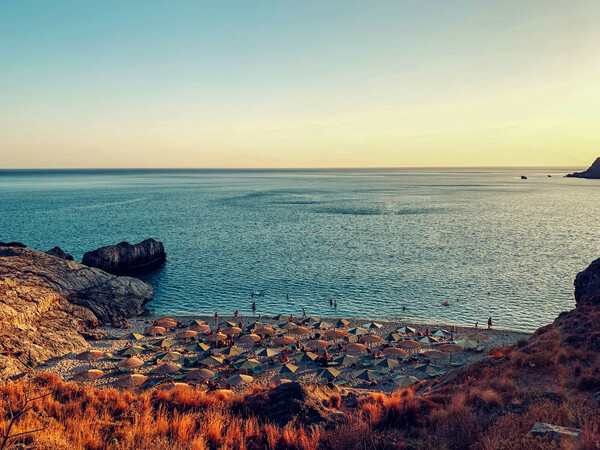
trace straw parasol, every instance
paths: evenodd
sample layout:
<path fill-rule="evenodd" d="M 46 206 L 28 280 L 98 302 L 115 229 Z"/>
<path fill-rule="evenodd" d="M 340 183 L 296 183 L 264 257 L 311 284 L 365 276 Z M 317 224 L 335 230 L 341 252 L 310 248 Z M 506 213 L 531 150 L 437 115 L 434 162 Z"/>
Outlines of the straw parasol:
<path fill-rule="evenodd" d="M 378 329 L 382 328 L 383 325 L 380 324 L 375 322 L 368 322 L 370 323 L 363 324 L 363 326 L 361 327 L 368 329 Z"/>
<path fill-rule="evenodd" d="M 449 352 L 450 354 L 450 362 L 452 362 L 452 354 L 456 352 L 462 351 L 464 349 L 460 346 L 455 344 L 444 344 L 437 347 L 441 350 L 445 352 Z"/>
<path fill-rule="evenodd" d="M 168 328 L 175 326 L 177 326 L 177 322 L 173 319 L 169 318 L 160 318 L 162 319 L 158 319 L 155 323 L 155 326 L 159 326 L 163 327 Z"/>
<path fill-rule="evenodd" d="M 254 378 L 252 376 L 240 374 L 236 374 L 226 379 L 227 383 L 233 386 L 239 386 L 244 384 L 253 382 Z"/>
<path fill-rule="evenodd" d="M 326 368 L 317 372 L 316 377 L 316 378 L 331 379 L 335 379 L 341 373 L 339 370 L 332 368 Z"/>
<path fill-rule="evenodd" d="M 376 379 L 380 378 L 380 376 L 377 372 L 370 370 L 364 369 L 353 373 L 353 377 L 357 379 L 360 379 L 368 381 L 376 380 Z"/>
<path fill-rule="evenodd" d="M 241 333 L 242 331 L 242 329 L 238 327 L 230 327 L 223 330 L 222 329 L 223 334 L 227 335 L 228 336 L 233 336 Z"/>
<path fill-rule="evenodd" d="M 127 340 L 131 341 L 136 340 L 140 340 L 144 338 L 144 336 L 138 333 L 130 333 L 125 336 L 121 338 Z"/>
<path fill-rule="evenodd" d="M 151 326 L 144 329 L 144 333 L 153 337 L 155 339 L 156 335 L 163 334 L 167 331 L 164 327 L 156 326 Z"/>
<path fill-rule="evenodd" d="M 224 334 L 220 332 L 219 332 L 208 335 L 206 338 L 206 340 L 213 342 L 218 342 L 227 339 L 227 335 Z"/>
<path fill-rule="evenodd" d="M 357 335 L 357 336 L 364 335 L 368 334 L 368 330 L 365 329 L 360 327 L 356 327 L 349 330 L 348 329 L 348 334 Z"/>
<path fill-rule="evenodd" d="M 263 348 L 256 352 L 256 355 L 262 357 L 270 357 L 268 358 L 274 357 L 278 355 L 280 355 L 280 351 L 276 349 L 268 348 Z"/>
<path fill-rule="evenodd" d="M 140 374 L 129 374 L 117 380 L 116 384 L 120 387 L 128 388 L 140 386 L 146 382 L 148 378 L 147 376 Z"/>
<path fill-rule="evenodd" d="M 288 331 L 290 334 L 299 335 L 299 336 L 305 334 L 309 332 L 308 328 L 304 327 L 296 327 L 292 329 L 291 329 Z"/>
<path fill-rule="evenodd" d="M 178 372 L 181 368 L 181 366 L 182 365 L 171 362 L 168 363 L 160 365 L 150 372 L 154 375 L 166 375 Z"/>
<path fill-rule="evenodd" d="M 290 322 L 287 322 L 279 326 L 280 329 L 288 330 L 292 329 L 297 328 L 297 324 L 296 326 L 295 324 Z"/>
<path fill-rule="evenodd" d="M 275 330 L 273 328 L 269 327 L 264 327 L 255 331 L 255 334 L 263 336 L 274 334 Z"/>
<path fill-rule="evenodd" d="M 383 358 L 375 363 L 375 365 L 385 368 L 390 368 L 390 369 L 395 367 L 399 364 L 397 360 L 395 360 L 387 358 Z"/>
<path fill-rule="evenodd" d="M 395 383 L 401 387 L 406 387 L 411 385 L 419 381 L 421 381 L 417 378 L 412 376 L 400 375 L 396 377 L 390 377 L 393 381 Z"/>
<path fill-rule="evenodd" d="M 327 339 L 337 339 L 345 337 L 347 334 L 347 332 L 343 330 L 328 330 L 323 333 L 323 337 Z"/>
<path fill-rule="evenodd" d="M 136 368 L 144 364 L 144 362 L 140 359 L 134 356 L 131 357 L 120 361 L 119 360 L 118 366 L 124 368 Z"/>
<path fill-rule="evenodd" d="M 416 333 L 416 329 L 410 327 L 404 326 L 397 328 L 396 332 L 403 334 L 412 334 Z"/>
<path fill-rule="evenodd" d="M 83 352 L 76 355 L 76 359 L 79 360 L 89 361 L 89 366 L 91 369 L 91 362 L 94 360 L 100 359 L 104 354 L 103 352 L 96 350 L 88 350 Z"/>
<path fill-rule="evenodd" d="M 96 380 L 100 378 L 104 375 L 104 372 L 100 370 L 94 369 L 90 369 L 85 371 L 77 372 L 77 373 L 73 375 L 73 379 L 77 381 L 83 382 L 86 381 L 92 381 Z"/>
<path fill-rule="evenodd" d="M 213 356 L 209 356 L 199 361 L 200 364 L 207 365 L 207 366 L 218 365 L 223 364 L 223 358 L 221 358 Z"/>
<path fill-rule="evenodd" d="M 320 349 L 323 349 L 330 345 L 327 341 L 320 340 L 311 340 L 306 343 L 307 348 L 316 349 L 322 348 Z"/>
<path fill-rule="evenodd" d="M 195 337 L 197 334 L 197 332 L 196 331 L 188 330 L 184 330 L 186 331 L 182 331 L 176 334 L 176 337 L 180 339 L 185 339 L 183 340 L 187 341 L 187 339 Z"/>
<path fill-rule="evenodd" d="M 392 356 L 399 357 L 407 355 L 407 353 L 405 350 L 398 348 L 391 347 L 383 349 L 383 353 L 388 356 Z"/>
<path fill-rule="evenodd" d="M 420 338 L 419 337 L 418 342 L 419 342 L 426 345 L 436 343 L 438 342 L 438 339 L 435 338 L 430 336 L 424 336 Z"/>
<path fill-rule="evenodd" d="M 186 373 L 185 379 L 190 380 L 207 380 L 211 379 L 215 376 L 215 372 L 211 370 L 204 368 L 200 369 L 195 369 L 190 371 Z"/>
<path fill-rule="evenodd" d="M 280 374 L 295 373 L 298 368 L 299 367 L 290 363 L 285 363 L 287 364 L 283 364 L 275 366 L 271 369 L 274 373 Z"/>
<path fill-rule="evenodd" d="M 248 335 L 244 335 L 239 338 L 239 342 L 249 344 L 253 344 L 259 341 L 261 337 L 255 334 L 246 334 Z"/>
<path fill-rule="evenodd" d="M 338 364 L 341 365 L 349 365 L 360 362 L 359 361 L 359 359 L 355 357 L 346 355 L 343 355 L 333 359 L 333 362 Z"/>
<path fill-rule="evenodd" d="M 486 334 L 482 333 L 476 333 L 478 332 L 467 335 L 469 338 L 477 341 L 478 342 L 482 340 L 486 340 L 490 337 Z"/>
<path fill-rule="evenodd" d="M 382 342 L 384 340 L 379 336 L 371 334 L 367 334 L 360 337 L 360 342 L 370 344 Z"/>
<path fill-rule="evenodd" d="M 163 339 L 152 343 L 152 346 L 162 348 L 166 348 L 170 347 L 176 343 L 175 341 L 168 339 Z"/>
<path fill-rule="evenodd" d="M 281 336 L 274 338 L 273 341 L 275 344 L 282 345 L 287 345 L 291 344 L 295 342 L 295 339 L 289 336 Z"/>
<path fill-rule="evenodd" d="M 398 347 L 409 350 L 409 355 L 413 349 L 419 348 L 423 345 L 421 343 L 413 340 L 408 340 L 406 341 L 401 341 L 397 343 Z"/>
<path fill-rule="evenodd" d="M 434 365 L 438 359 L 444 359 L 448 357 L 448 353 L 439 351 L 431 350 L 423 352 L 420 354 L 426 358 L 434 360 Z"/>
<path fill-rule="evenodd" d="M 362 353 L 367 351 L 367 347 L 365 345 L 357 343 L 352 343 L 354 344 L 349 344 L 344 347 L 344 351 L 351 353 Z"/>
<path fill-rule="evenodd" d="M 206 324 L 196 324 L 191 326 L 190 325 L 190 330 L 193 331 L 200 333 L 201 333 L 210 329 L 210 326 Z"/>
<path fill-rule="evenodd" d="M 120 355 L 130 356 L 134 355 L 139 354 L 145 351 L 146 350 L 142 347 L 138 346 L 130 346 L 120 351 Z"/>
<path fill-rule="evenodd" d="M 190 352 L 204 352 L 209 350 L 211 346 L 209 346 L 204 343 L 196 342 L 189 345 L 185 349 Z"/>
<path fill-rule="evenodd" d="M 173 351 L 169 351 L 167 352 L 156 355 L 158 356 L 156 357 L 162 361 L 175 361 L 181 358 L 182 354 L 178 352 Z"/>
<path fill-rule="evenodd" d="M 350 323 L 350 321 L 344 319 L 340 319 L 335 323 L 336 328 L 342 328 L 347 327 Z"/>

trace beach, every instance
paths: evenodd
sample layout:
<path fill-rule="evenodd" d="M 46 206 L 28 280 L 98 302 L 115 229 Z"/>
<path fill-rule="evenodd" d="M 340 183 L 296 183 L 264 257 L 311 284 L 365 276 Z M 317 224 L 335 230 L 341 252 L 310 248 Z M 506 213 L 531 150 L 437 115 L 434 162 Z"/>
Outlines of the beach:
<path fill-rule="evenodd" d="M 367 334 L 379 336 L 383 341 L 368 344 L 368 351 L 353 354 L 342 349 L 350 343 L 357 342 L 363 337 L 350 334 L 344 338 L 326 340 L 329 363 L 324 368 L 305 358 L 302 351 L 286 351 L 287 363 L 297 367 L 294 373 L 274 374 L 272 368 L 285 363 L 280 353 L 283 347 L 272 342 L 274 336 L 289 335 L 289 331 L 280 327 L 289 321 L 284 318 L 277 320 L 270 316 L 244 317 L 244 328 L 257 322 L 259 328 L 270 327 L 275 331 L 253 346 L 241 343 L 234 336 L 234 346 L 243 350 L 239 355 L 221 355 L 226 346 L 217 347 L 202 335 L 186 340 L 174 337 L 177 333 L 186 330 L 192 321 L 205 322 L 215 331 L 215 318 L 207 316 L 170 316 L 174 320 L 184 324 L 185 328 L 176 328 L 156 337 L 145 335 L 143 330 L 162 317 L 154 316 L 142 316 L 129 321 L 130 328 L 98 327 L 107 334 L 107 338 L 89 341 L 89 349 L 102 352 L 102 357 L 90 362 L 77 359 L 74 353 L 51 359 L 37 366 L 35 370 L 54 373 L 69 381 L 78 373 L 92 368 L 102 370 L 105 374 L 97 380 L 84 382 L 99 388 L 116 388 L 118 380 L 128 375 L 117 365 L 129 356 L 119 354 L 132 346 L 144 348 L 134 355 L 144 363 L 130 371 L 149 377 L 141 388 L 162 384 L 189 383 L 212 389 L 225 388 L 242 393 L 254 386 L 267 387 L 277 384 L 280 380 L 333 382 L 344 388 L 391 392 L 401 387 L 395 378 L 412 377 L 417 380 L 431 379 L 487 357 L 491 348 L 515 344 L 518 340 L 528 338 L 531 334 L 518 331 L 492 328 L 452 327 L 446 324 L 423 324 L 394 321 L 376 321 Z M 398 342 L 389 337 L 390 333 L 396 334 L 399 327 L 414 328 L 416 333 L 397 336 L 405 340 L 423 339 L 423 335 L 438 330 L 454 330 L 451 337 L 431 338 L 432 343 L 423 343 L 404 357 L 391 357 L 381 353 L 384 348 L 398 347 Z M 334 328 L 339 319 L 328 318 L 321 321 L 315 317 L 307 327 L 310 331 L 300 338 L 301 348 L 317 336 L 322 338 L 327 329 L 352 330 L 374 322 L 368 319 L 348 319 L 346 327 Z M 463 349 L 451 354 L 443 352 L 440 358 L 426 357 L 445 344 L 456 342 L 463 343 L 474 333 L 482 334 L 476 349 Z M 196 368 L 208 368 L 217 375 L 210 383 L 188 380 L 185 375 Z M 153 375 L 153 370 L 167 362 L 182 365 L 182 369 L 170 375 Z M 260 366 L 255 371 L 235 368 L 232 364 L 247 358 L 259 360 Z M 226 380 L 237 374 L 253 376 L 253 381 L 232 387 Z M 224 362 L 209 366 L 196 363 L 209 355 L 224 357 Z M 219 316 L 220 329 L 224 330 L 234 320 L 234 316 Z M 200 342 L 210 346 L 208 351 L 189 351 L 186 347 Z M 163 348 L 152 348 L 152 344 L 165 338 L 173 345 Z M 329 379 L 316 376 L 325 368 L 332 369 L 335 376 Z M 260 349 L 273 349 L 274 356 L 264 357 L 255 355 Z M 341 356 L 355 357 L 350 364 L 335 362 Z M 425 371 L 422 365 L 428 362 L 433 363 L 433 369 Z M 168 352 L 175 352 L 163 361 L 155 361 Z M 143 335 L 138 339 L 125 339 L 132 333 Z M 322 356 L 324 350 L 306 350 Z M 314 321 L 323 328 L 314 328 Z"/>

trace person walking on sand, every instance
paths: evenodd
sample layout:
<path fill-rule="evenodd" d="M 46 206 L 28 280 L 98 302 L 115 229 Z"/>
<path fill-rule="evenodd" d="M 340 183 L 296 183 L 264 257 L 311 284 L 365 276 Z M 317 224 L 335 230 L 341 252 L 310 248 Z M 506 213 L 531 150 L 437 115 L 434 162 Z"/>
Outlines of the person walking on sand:
<path fill-rule="evenodd" d="M 306 313 L 304 308 L 302 308 L 303 313 L 302 315 L 302 319 L 306 318 Z"/>
<path fill-rule="evenodd" d="M 238 315 L 238 311 L 237 309 L 234 313 L 234 322 L 237 322 Z"/>
<path fill-rule="evenodd" d="M 488 319 L 488 329 L 491 329 L 492 325 L 492 319 L 490 316 Z"/>
<path fill-rule="evenodd" d="M 215 323 L 215 324 L 218 328 L 218 312 L 215 312 L 215 317 L 214 315 Z"/>
<path fill-rule="evenodd" d="M 479 328 L 478 327 L 478 322 L 475 322 L 475 329 Z"/>

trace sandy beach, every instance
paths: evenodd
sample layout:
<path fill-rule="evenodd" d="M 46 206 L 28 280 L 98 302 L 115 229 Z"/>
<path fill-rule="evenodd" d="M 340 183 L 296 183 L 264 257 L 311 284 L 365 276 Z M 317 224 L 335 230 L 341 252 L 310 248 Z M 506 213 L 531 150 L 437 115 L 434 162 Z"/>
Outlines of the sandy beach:
<path fill-rule="evenodd" d="M 227 347 L 217 348 L 202 335 L 187 340 L 175 338 L 176 333 L 186 329 L 193 320 L 205 322 L 215 331 L 215 317 L 201 316 L 174 316 L 170 318 L 182 322 L 186 328 L 167 330 L 165 334 L 155 338 L 144 334 L 144 330 L 160 317 L 154 316 L 143 316 L 129 321 L 131 327 L 127 329 L 106 326 L 98 328 L 108 333 L 106 339 L 89 341 L 90 350 L 102 351 L 104 355 L 91 363 L 91 368 L 101 370 L 106 374 L 95 381 L 86 381 L 96 387 L 105 388 L 115 387 L 118 379 L 127 375 L 117 368 L 119 361 L 128 358 L 119 353 L 132 345 L 152 348 L 151 344 L 161 339 L 171 340 L 174 344 L 167 348 L 146 349 L 135 355 L 145 363 L 131 371 L 149 376 L 146 387 L 163 383 L 188 382 L 184 374 L 195 368 L 208 368 L 220 375 L 211 384 L 213 388 L 230 388 L 241 393 L 253 385 L 266 387 L 282 379 L 301 381 L 314 381 L 318 372 L 325 368 L 314 363 L 296 360 L 303 355 L 301 351 L 286 351 L 287 362 L 298 367 L 295 372 L 278 375 L 270 370 L 285 361 L 278 355 L 283 347 L 270 341 L 273 337 L 289 334 L 279 326 L 288 322 L 283 319 L 279 321 L 270 316 L 244 317 L 244 327 L 257 322 L 273 328 L 275 332 L 272 336 L 264 338 L 254 346 L 240 343 L 234 337 L 234 345 L 244 351 L 237 356 L 224 356 L 224 363 L 208 367 L 196 362 L 210 354 L 217 356 Z M 428 330 L 432 332 L 437 329 L 451 330 L 450 326 L 443 324 L 421 324 L 391 321 L 375 321 L 381 327 L 370 329 L 369 333 L 383 338 L 382 342 L 371 344 L 367 352 L 349 353 L 342 348 L 350 342 L 356 342 L 361 338 L 351 334 L 342 339 L 326 340 L 330 344 L 326 347 L 330 363 L 327 367 L 341 371 L 332 381 L 344 387 L 366 389 L 388 392 L 396 390 L 400 385 L 393 379 L 402 376 L 410 376 L 420 380 L 433 378 L 438 374 L 446 373 L 459 366 L 488 357 L 488 350 L 494 347 L 515 344 L 519 339 L 528 338 L 530 334 L 511 330 L 456 327 L 452 337 L 455 342 L 462 342 L 475 332 L 488 336 L 478 342 L 478 350 L 466 349 L 453 353 L 451 362 L 449 356 L 434 359 L 426 356 L 428 351 L 434 351 L 441 345 L 452 342 L 449 337 L 441 338 L 438 342 L 424 343 L 405 357 L 390 357 L 381 353 L 381 349 L 395 344 L 385 339 L 402 326 L 413 328 L 418 333 L 402 336 L 406 339 L 419 339 Z M 87 370 L 90 366 L 89 362 L 76 359 L 76 355 L 72 353 L 63 357 L 55 358 L 39 365 L 35 370 L 55 373 L 67 380 L 71 380 L 76 373 Z M 177 352 L 182 355 L 171 362 L 184 366 L 181 371 L 171 375 L 153 375 L 152 371 L 165 362 L 156 360 L 157 356 L 167 352 Z M 243 358 L 255 358 L 262 364 L 256 373 L 244 369 L 238 370 L 231 364 Z M 225 380 L 238 373 L 253 376 L 254 381 L 231 387 Z M 318 329 L 307 325 L 309 332 L 301 337 L 301 348 L 318 333 L 320 338 L 326 329 Z M 348 319 L 348 325 L 341 330 L 350 330 L 373 322 L 367 319 Z M 190 351 L 185 347 L 196 342 L 203 342 L 211 347 L 207 352 Z M 264 348 L 275 349 L 277 354 L 272 358 L 256 356 L 256 352 Z M 351 364 L 331 362 L 343 354 L 356 357 Z M 419 370 L 419 366 L 427 362 L 434 364 L 433 375 Z M 233 316 L 218 316 L 221 329 L 227 326 L 223 322 L 235 320 Z M 131 333 L 143 334 L 141 339 L 131 341 L 123 338 Z M 368 370 L 368 380 L 355 377 L 363 370 Z M 329 319 L 322 320 L 333 329 L 338 319 Z M 322 356 L 323 349 L 310 351 Z"/>

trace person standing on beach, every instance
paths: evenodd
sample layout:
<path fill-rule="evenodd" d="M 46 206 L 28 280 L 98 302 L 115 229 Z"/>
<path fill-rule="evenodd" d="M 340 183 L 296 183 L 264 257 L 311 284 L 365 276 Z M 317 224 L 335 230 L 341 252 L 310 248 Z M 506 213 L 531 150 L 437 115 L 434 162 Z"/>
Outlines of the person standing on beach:
<path fill-rule="evenodd" d="M 256 309 L 256 304 L 254 301 L 252 304 L 252 310 L 255 311 Z"/>
<path fill-rule="evenodd" d="M 488 329 L 491 329 L 492 325 L 492 320 L 491 315 L 488 319 Z"/>
<path fill-rule="evenodd" d="M 302 319 L 306 318 L 306 313 L 304 308 L 302 308 L 303 313 L 302 315 Z"/>
<path fill-rule="evenodd" d="M 477 330 L 478 326 L 478 322 L 475 322 L 475 327 Z"/>
<path fill-rule="evenodd" d="M 234 321 L 237 322 L 238 315 L 238 311 L 237 309 L 234 313 Z"/>
<path fill-rule="evenodd" d="M 218 328 L 218 312 L 215 312 L 215 317 L 214 315 L 215 320 L 215 324 Z"/>

